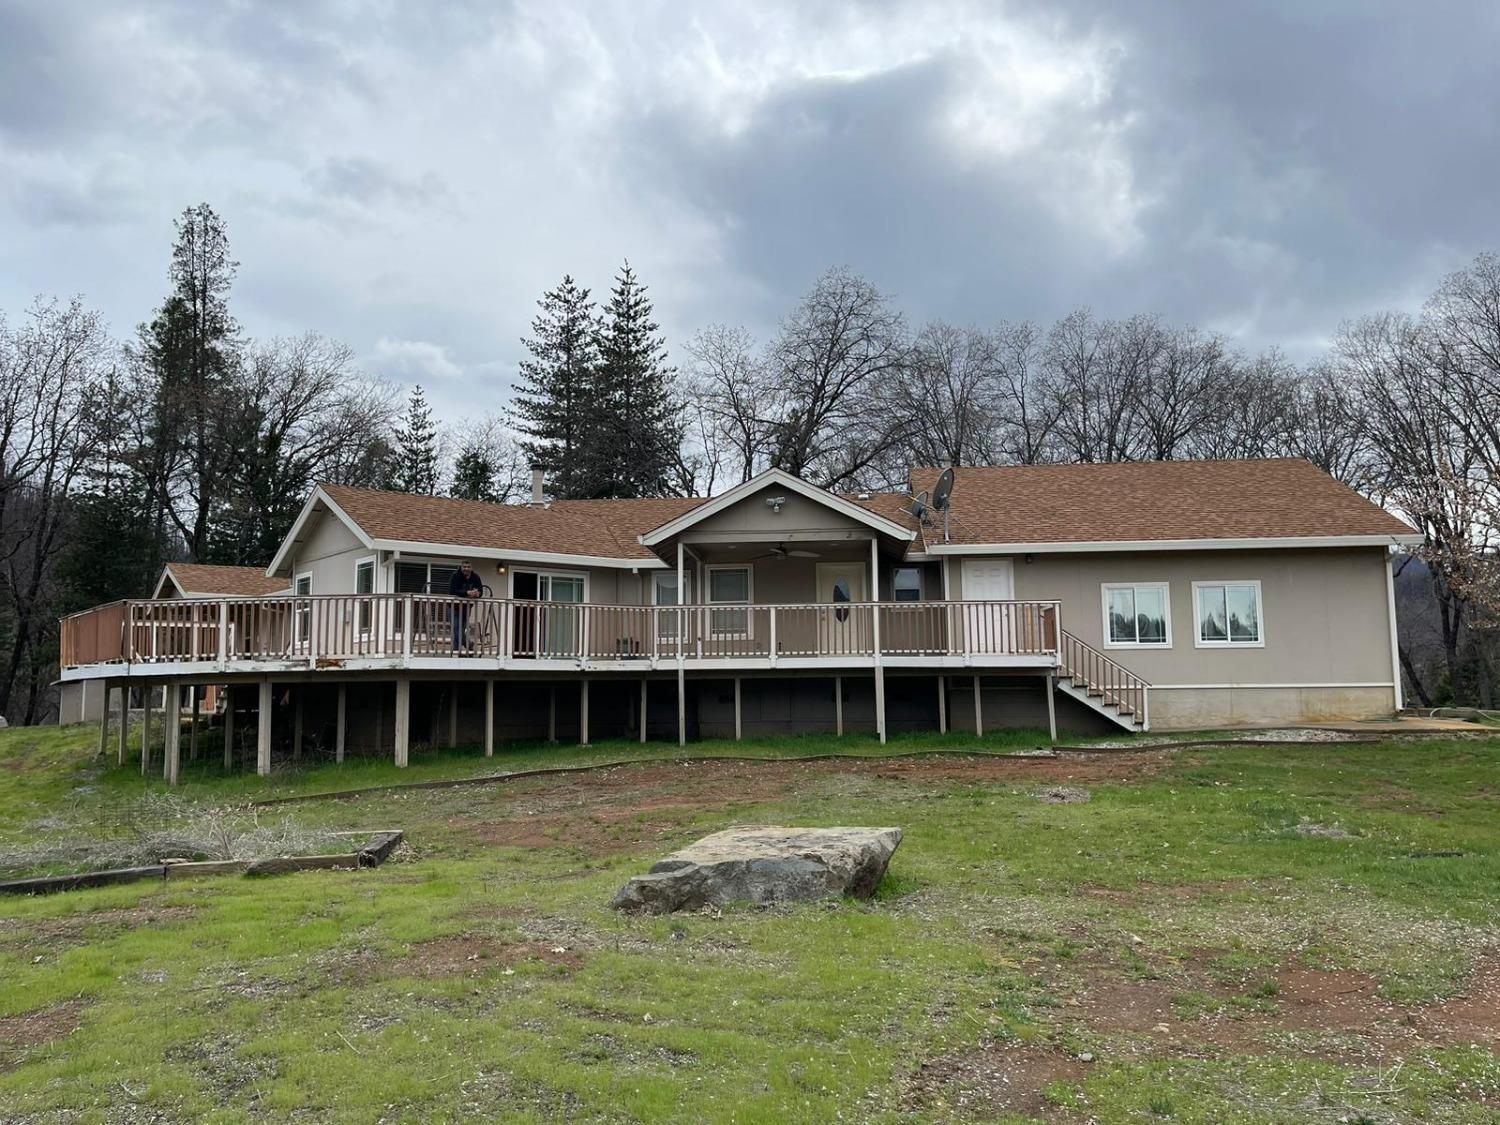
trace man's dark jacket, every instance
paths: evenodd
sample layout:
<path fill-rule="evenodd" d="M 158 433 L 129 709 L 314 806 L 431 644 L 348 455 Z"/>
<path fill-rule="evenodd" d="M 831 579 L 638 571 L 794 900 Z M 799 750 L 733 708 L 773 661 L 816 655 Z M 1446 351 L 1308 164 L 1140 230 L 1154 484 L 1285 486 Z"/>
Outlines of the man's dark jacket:
<path fill-rule="evenodd" d="M 461 569 L 456 569 L 450 578 L 449 589 L 450 594 L 457 597 L 466 597 L 470 590 L 482 590 L 483 584 L 477 572 L 471 570 L 469 575 L 466 579 Z"/>

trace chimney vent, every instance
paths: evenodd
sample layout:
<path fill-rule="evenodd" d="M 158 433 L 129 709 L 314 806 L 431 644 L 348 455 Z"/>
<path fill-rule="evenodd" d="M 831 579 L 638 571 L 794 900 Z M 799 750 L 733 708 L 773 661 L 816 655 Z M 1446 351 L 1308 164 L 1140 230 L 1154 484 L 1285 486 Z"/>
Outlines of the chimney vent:
<path fill-rule="evenodd" d="M 543 505 L 545 501 L 545 474 L 543 469 L 539 467 L 533 467 L 531 471 L 531 504 L 536 505 Z"/>

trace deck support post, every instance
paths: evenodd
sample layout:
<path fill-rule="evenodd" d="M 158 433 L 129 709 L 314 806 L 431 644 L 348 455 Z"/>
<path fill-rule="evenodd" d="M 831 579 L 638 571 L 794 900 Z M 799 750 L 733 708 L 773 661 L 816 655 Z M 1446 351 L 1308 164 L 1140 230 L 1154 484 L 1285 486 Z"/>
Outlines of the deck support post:
<path fill-rule="evenodd" d="M 340 683 L 337 688 L 336 714 L 335 755 L 336 764 L 345 761 L 347 733 L 347 685 Z"/>
<path fill-rule="evenodd" d="M 1058 739 L 1054 689 L 1054 675 L 1049 672 L 1044 678 L 1044 687 L 1046 694 L 1049 729 L 1050 741 L 1055 744 Z"/>
<path fill-rule="evenodd" d="M 110 719 L 110 684 L 108 680 L 103 680 L 103 687 L 104 696 L 99 723 L 99 739 L 97 756 L 101 759 L 105 756 L 107 749 Z"/>
<path fill-rule="evenodd" d="M 167 682 L 165 687 L 164 710 L 164 755 L 163 776 L 167 784 L 175 786 L 179 783 L 180 765 L 181 721 L 182 686 L 176 680 Z"/>
<path fill-rule="evenodd" d="M 640 686 L 639 721 L 639 740 L 643 745 L 647 740 L 648 687 L 648 679 L 642 678 Z"/>
<path fill-rule="evenodd" d="M 403 675 L 397 677 L 395 687 L 394 756 L 394 763 L 397 767 L 406 768 L 409 762 L 410 700 L 410 677 Z"/>
<path fill-rule="evenodd" d="M 128 681 L 122 681 L 119 686 L 119 725 L 117 754 L 118 752 L 118 764 L 122 766 L 127 762 L 127 740 L 129 721 L 130 686 Z"/>
<path fill-rule="evenodd" d="M 735 677 L 733 681 L 734 691 L 734 718 L 735 740 L 739 742 L 742 738 L 742 686 L 740 677 Z"/>
<path fill-rule="evenodd" d="M 458 742 L 457 734 L 458 726 L 458 701 L 459 683 L 454 682 L 451 688 L 449 698 L 448 733 L 447 744 L 449 748 L 455 747 Z"/>
<path fill-rule="evenodd" d="M 580 746 L 589 746 L 589 698 L 590 682 L 585 678 L 581 681 L 580 692 L 580 709 L 579 713 L 580 725 Z"/>
<path fill-rule="evenodd" d="M 983 714 L 981 676 L 974 675 L 973 679 L 974 705 L 974 714 L 976 733 L 979 738 L 983 736 Z"/>
<path fill-rule="evenodd" d="M 234 767 L 235 735 L 235 719 L 233 689 L 230 685 L 226 685 L 222 688 L 224 700 L 223 750 L 223 761 L 225 774 L 232 772 Z"/>
<path fill-rule="evenodd" d="M 261 776 L 268 776 L 271 770 L 272 722 L 273 699 L 272 682 L 269 677 L 263 677 L 259 683 L 257 717 L 257 773 Z"/>
<path fill-rule="evenodd" d="M 151 716 L 152 712 L 154 685 L 148 680 L 143 686 L 142 691 L 143 704 L 142 709 L 141 762 L 141 771 L 144 776 L 148 773 L 150 766 L 151 742 Z"/>
<path fill-rule="evenodd" d="M 837 737 L 842 737 L 844 732 L 842 677 L 835 675 L 834 680 L 835 724 L 835 732 Z"/>
<path fill-rule="evenodd" d="M 946 676 L 938 675 L 937 681 L 939 733 L 947 733 L 948 729 Z"/>
<path fill-rule="evenodd" d="M 882 661 L 881 616 L 879 581 L 879 539 L 872 536 L 870 541 L 871 551 L 870 565 L 872 614 L 872 641 L 874 668 L 875 714 L 879 742 L 883 745 L 887 740 L 885 681 Z"/>
<path fill-rule="evenodd" d="M 189 705 L 190 709 L 189 728 L 189 761 L 196 762 L 198 755 L 199 704 L 202 688 L 195 684 L 189 687 Z"/>
<path fill-rule="evenodd" d="M 677 637 L 677 709 L 679 746 L 685 745 L 686 739 L 685 667 L 685 652 L 687 617 L 682 607 L 686 606 L 685 573 L 685 544 L 679 539 L 676 552 L 677 572 L 676 600 L 678 608 Z M 771 658 L 774 662 L 774 645 Z"/>
<path fill-rule="evenodd" d="M 549 684 L 548 734 L 547 739 L 549 743 L 555 743 L 557 739 L 557 727 L 556 684 Z"/>
<path fill-rule="evenodd" d="M 292 756 L 294 763 L 300 763 L 303 747 L 304 723 L 304 685 L 298 684 L 290 689 L 295 694 L 294 711 L 293 749 Z"/>
<path fill-rule="evenodd" d="M 494 695 L 495 683 L 493 679 L 485 679 L 485 701 L 484 720 L 485 724 L 484 739 L 484 752 L 486 757 L 493 757 L 495 740 L 494 731 Z"/>

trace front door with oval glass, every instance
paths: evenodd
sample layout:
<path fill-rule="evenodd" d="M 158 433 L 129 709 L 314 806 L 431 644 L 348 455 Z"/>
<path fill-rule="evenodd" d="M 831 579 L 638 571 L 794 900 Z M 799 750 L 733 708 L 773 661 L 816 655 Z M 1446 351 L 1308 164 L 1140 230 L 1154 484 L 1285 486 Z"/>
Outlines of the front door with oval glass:
<path fill-rule="evenodd" d="M 859 604 L 868 602 L 868 565 L 861 562 L 823 562 L 816 565 L 816 590 L 818 602 L 835 606 L 832 612 L 821 611 L 818 618 L 817 652 L 821 655 L 845 655 L 862 652 L 863 641 L 870 631 L 870 611 Z"/>

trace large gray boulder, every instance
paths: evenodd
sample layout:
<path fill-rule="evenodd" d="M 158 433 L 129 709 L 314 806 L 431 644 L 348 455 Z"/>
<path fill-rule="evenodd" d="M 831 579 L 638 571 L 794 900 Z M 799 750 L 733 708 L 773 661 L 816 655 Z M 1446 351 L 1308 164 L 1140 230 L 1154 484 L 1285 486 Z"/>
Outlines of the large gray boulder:
<path fill-rule="evenodd" d="M 658 861 L 647 874 L 630 879 L 610 904 L 620 910 L 660 913 L 745 902 L 761 904 L 847 896 L 867 898 L 875 891 L 902 836 L 902 829 L 858 827 L 804 828 L 769 826 L 738 826 L 710 835 Z"/>

